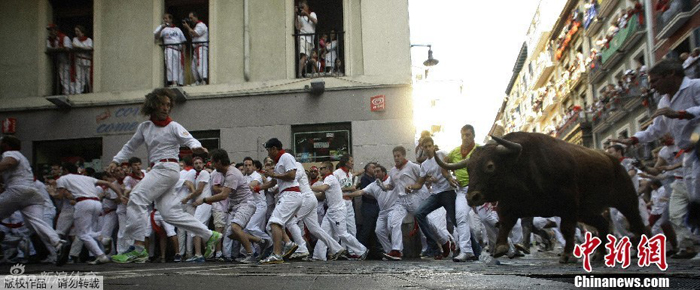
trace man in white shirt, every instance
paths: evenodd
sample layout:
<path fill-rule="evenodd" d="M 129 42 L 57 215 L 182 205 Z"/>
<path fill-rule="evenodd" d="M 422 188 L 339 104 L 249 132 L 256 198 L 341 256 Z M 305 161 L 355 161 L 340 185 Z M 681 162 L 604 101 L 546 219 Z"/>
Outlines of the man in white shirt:
<path fill-rule="evenodd" d="M 195 193 L 195 180 L 196 172 L 193 166 L 193 160 L 191 156 L 184 156 L 181 161 L 184 165 L 179 173 L 179 179 L 176 185 L 176 190 L 177 196 L 180 201 L 183 211 L 188 214 L 194 217 L 196 209 L 192 204 L 193 200 L 190 196 Z M 195 262 L 199 259 L 200 263 L 204 261 L 203 257 L 193 255 L 194 246 L 193 243 L 193 236 L 184 229 L 178 229 L 177 231 L 179 244 L 179 254 L 186 257 L 188 262 Z"/>
<path fill-rule="evenodd" d="M 211 192 L 211 188 L 209 185 L 210 179 L 210 175 L 208 171 L 204 170 L 204 160 L 200 157 L 194 157 L 192 160 L 194 168 L 194 180 L 193 185 L 195 186 L 195 190 L 182 199 L 181 202 L 190 203 L 198 198 L 206 198 L 212 196 Z M 193 206 L 194 211 L 193 216 L 207 227 L 211 216 L 212 205 L 204 203 L 194 208 Z M 194 248 L 194 262 L 204 262 L 201 251 L 202 238 L 189 233 L 187 240 L 192 239 L 192 244 Z"/>
<path fill-rule="evenodd" d="M 294 216 L 299 210 L 303 203 L 303 197 L 296 176 L 297 167 L 295 158 L 284 150 L 281 141 L 276 138 L 272 138 L 263 145 L 268 150 L 268 155 L 276 164 L 273 172 L 265 171 L 264 175 L 274 178 L 268 187 L 279 186 L 279 199 L 268 222 L 268 226 L 271 230 L 273 241 L 273 253 L 265 259 L 260 262 L 264 264 L 276 264 L 284 262 L 283 257 L 291 255 L 299 246 L 292 242 L 283 243 L 285 236 L 285 226 Z"/>
<path fill-rule="evenodd" d="M 341 186 L 343 194 L 355 192 L 356 190 L 353 180 L 354 176 L 352 172 L 354 165 L 354 158 L 348 154 L 344 154 L 340 159 L 337 165 L 338 169 L 332 172 Z M 354 207 L 352 199 L 344 199 L 346 214 L 346 222 L 347 232 L 353 236 L 356 236 L 357 232 Z"/>
<path fill-rule="evenodd" d="M 192 216 L 185 213 L 177 201 L 177 197 L 174 193 L 179 177 L 179 166 L 177 157 L 181 146 L 189 147 L 196 154 L 204 154 L 209 152 L 186 129 L 169 117 L 175 95 L 170 89 L 157 89 L 147 95 L 141 113 L 152 118 L 140 124 L 131 139 L 127 142 L 109 165 L 110 172 L 119 166 L 120 162 L 126 160 L 140 145 L 145 144 L 152 164 L 151 169 L 141 182 L 132 190 L 127 208 L 126 234 L 135 240 L 133 248 L 123 254 L 112 256 L 112 260 L 119 263 L 144 262 L 148 259 L 148 254 L 144 247 L 144 239 L 146 232 L 145 225 L 141 220 L 146 216 L 148 205 L 155 201 L 156 205 L 165 221 L 179 228 L 190 231 L 197 235 L 207 239 L 205 258 L 213 256 L 215 246 L 223 236 L 219 233 L 210 230 Z"/>
<path fill-rule="evenodd" d="M 363 245 L 351 234 L 347 231 L 346 220 L 347 211 L 340 183 L 336 177 L 331 173 L 333 169 L 333 164 L 329 161 L 324 161 L 319 169 L 323 180 L 322 185 L 312 187 L 311 189 L 316 192 L 323 192 L 328 206 L 326 213 L 321 226 L 324 230 L 332 234 L 334 238 L 339 238 L 342 244 L 346 247 L 349 254 L 355 259 L 364 260 L 369 252 L 367 248 Z M 327 249 L 325 243 L 317 243 L 314 252 L 317 252 L 323 256 Z"/>
<path fill-rule="evenodd" d="M 100 232 L 97 228 L 97 224 L 99 216 L 102 212 L 102 206 L 98 198 L 96 186 L 107 186 L 115 192 L 120 200 L 122 192 L 120 187 L 113 183 L 78 174 L 77 166 L 73 164 L 67 163 L 62 166 L 70 173 L 61 177 L 57 182 L 58 193 L 63 199 L 75 199 L 74 224 L 78 233 L 78 237 L 96 258 L 91 264 L 99 264 L 106 263 L 110 261 L 98 244 L 97 239 L 104 245 L 112 242 L 110 237 L 102 237 Z"/>
<path fill-rule="evenodd" d="M 0 161 L 0 172 L 4 181 L 4 187 L 5 191 L 0 195 L 0 219 L 4 219 L 10 216 L 16 211 L 21 211 L 24 221 L 31 225 L 45 244 L 50 247 L 54 247 L 57 255 L 56 265 L 60 266 L 66 263 L 69 254 L 70 244 L 66 240 L 61 240 L 56 232 L 43 220 L 44 206 L 43 208 L 44 200 L 34 187 L 32 171 L 28 160 L 20 153 L 21 145 L 20 140 L 13 136 L 7 135 L 0 140 L 0 149 L 2 152 L 2 158 Z"/>
<path fill-rule="evenodd" d="M 165 61 L 167 82 L 172 87 L 178 85 L 182 86 L 184 83 L 184 70 L 182 58 L 182 44 L 187 40 L 180 29 L 174 25 L 172 14 L 165 13 L 163 17 L 163 23 L 156 28 L 154 32 L 154 37 L 157 40 L 162 38 L 164 49 L 164 57 Z"/>
<path fill-rule="evenodd" d="M 141 159 L 137 157 L 132 157 L 128 159 L 128 164 L 131 170 L 130 174 L 124 177 L 124 174 L 120 167 L 115 169 L 115 171 L 111 174 L 116 177 L 118 182 L 120 176 L 124 178 L 123 180 L 124 190 L 123 201 L 118 204 L 116 210 L 119 226 L 117 237 L 117 253 L 122 253 L 126 252 L 131 244 L 133 244 L 133 240 L 125 236 L 126 222 L 126 206 L 131 190 L 145 177 L 146 172 L 141 169 Z"/>
<path fill-rule="evenodd" d="M 53 61 L 55 62 L 58 75 L 63 94 L 72 94 L 71 75 L 71 65 L 68 52 L 72 47 L 72 43 L 70 38 L 58 30 L 58 25 L 50 24 L 45 28 L 50 32 L 46 42 L 47 51 L 52 53 L 54 58 Z"/>
<path fill-rule="evenodd" d="M 271 237 L 265 232 L 266 220 L 267 202 L 264 190 L 260 189 L 263 184 L 263 176 L 257 171 L 262 168 L 257 168 L 254 161 L 251 157 L 245 157 L 243 162 L 244 164 L 245 176 L 252 191 L 253 191 L 254 201 L 256 208 L 255 212 L 245 228 L 245 231 L 252 235 L 257 236 L 269 241 L 271 245 Z M 261 254 L 265 249 L 259 249 Z"/>
<path fill-rule="evenodd" d="M 300 57 L 298 71 L 298 77 L 303 77 L 304 70 L 308 59 L 311 55 L 314 48 L 315 38 L 315 29 L 318 22 L 316 12 L 311 12 L 306 0 L 302 0 L 297 8 L 297 14 L 295 18 L 295 27 L 300 35 L 298 41 Z"/>
<path fill-rule="evenodd" d="M 191 23 L 195 25 L 194 28 L 190 27 L 190 23 L 183 21 L 183 26 L 190 35 L 192 39 L 192 47 L 193 51 L 192 56 L 192 66 L 191 64 L 192 75 L 196 81 L 195 85 L 203 85 L 207 83 L 208 75 L 208 27 L 201 21 L 200 21 L 196 12 L 193 11 L 189 13 L 188 17 Z"/>

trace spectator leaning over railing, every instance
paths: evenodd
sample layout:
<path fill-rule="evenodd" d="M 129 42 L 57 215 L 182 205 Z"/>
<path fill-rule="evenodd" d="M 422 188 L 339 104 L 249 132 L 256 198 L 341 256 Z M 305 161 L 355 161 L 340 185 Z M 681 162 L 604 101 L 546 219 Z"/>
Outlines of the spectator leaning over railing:
<path fill-rule="evenodd" d="M 47 28 L 49 35 L 47 39 L 47 51 L 52 54 L 53 60 L 55 64 L 55 69 L 58 70 L 59 81 L 62 88 L 63 94 L 70 94 L 71 90 L 71 66 L 68 51 L 72 48 L 72 44 L 70 38 L 61 32 L 59 30 L 57 25 L 53 24 L 48 24 Z"/>
<path fill-rule="evenodd" d="M 337 35 L 335 31 L 331 30 L 330 36 L 330 40 L 326 44 L 326 48 L 325 63 L 326 65 L 325 72 L 329 73 L 334 71 L 336 59 L 338 58 L 338 44 Z"/>
<path fill-rule="evenodd" d="M 208 27 L 203 22 L 199 20 L 197 12 L 189 12 L 188 20 L 183 20 L 183 26 L 192 38 L 192 47 L 193 51 L 192 56 L 192 63 L 191 67 L 193 76 L 195 80 L 195 85 L 202 85 L 207 83 L 208 75 Z M 193 24 L 194 28 L 191 27 Z"/>
<path fill-rule="evenodd" d="M 156 28 L 154 32 L 154 36 L 156 40 L 162 38 L 164 49 L 164 55 L 166 70 L 166 77 L 169 86 L 173 87 L 177 85 L 183 85 L 184 81 L 184 59 L 182 53 L 182 44 L 187 40 L 180 29 L 173 24 L 173 15 L 166 13 L 163 17 L 163 23 Z"/>
<path fill-rule="evenodd" d="M 314 48 L 314 37 L 313 35 L 316 31 L 316 26 L 318 22 L 316 13 L 311 12 L 307 2 L 302 0 L 297 7 L 295 25 L 297 30 L 300 35 L 298 40 L 299 46 L 299 55 L 300 53 L 298 77 L 303 77 L 303 73 L 307 60 Z"/>
<path fill-rule="evenodd" d="M 92 87 L 91 78 L 92 80 L 92 56 L 93 40 L 86 36 L 86 31 L 85 27 L 81 25 L 77 25 L 75 28 L 75 33 L 76 37 L 73 38 L 72 44 L 75 51 L 74 58 L 74 64 L 76 76 L 75 81 L 75 87 L 74 92 L 78 94 L 85 92 L 90 92 Z M 85 90 L 85 86 L 89 86 L 87 90 Z"/>

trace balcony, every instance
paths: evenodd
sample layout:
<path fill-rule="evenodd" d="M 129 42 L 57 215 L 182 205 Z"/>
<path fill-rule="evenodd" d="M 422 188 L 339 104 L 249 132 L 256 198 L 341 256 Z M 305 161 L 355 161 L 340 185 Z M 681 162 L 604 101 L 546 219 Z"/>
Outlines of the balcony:
<path fill-rule="evenodd" d="M 591 5 L 585 12 L 584 19 L 584 23 L 585 35 L 588 37 L 593 37 L 599 30 L 603 26 L 604 22 L 604 18 L 599 15 L 598 11 L 600 8 L 597 2 L 595 5 Z"/>
<path fill-rule="evenodd" d="M 331 76 L 340 76 L 344 75 L 344 65 L 342 62 L 344 59 L 344 32 L 336 32 L 332 31 L 329 33 L 317 32 L 313 34 L 304 34 L 294 33 L 295 43 L 295 54 L 299 59 L 295 58 L 297 78 L 307 78 Z"/>
<path fill-rule="evenodd" d="M 666 11 L 659 13 L 657 17 L 656 25 L 658 32 L 656 38 L 659 40 L 667 38 L 674 34 L 675 32 L 689 20 L 694 13 L 691 0 L 672 0 L 669 7 Z"/>
<path fill-rule="evenodd" d="M 638 41 L 644 37 L 644 25 L 639 23 L 639 14 L 634 14 L 629 20 L 626 27 L 620 29 L 610 41 L 608 48 L 601 51 L 601 60 L 603 69 L 608 69 L 615 65 L 618 61 L 622 59 L 627 49 L 638 43 Z"/>
<path fill-rule="evenodd" d="M 592 117 L 593 132 L 601 132 L 608 128 L 621 119 L 640 106 L 650 106 L 649 101 L 650 95 L 642 88 L 648 85 L 645 81 L 641 81 L 629 87 L 631 88 L 624 94 L 613 98 L 602 107 L 595 110 L 591 113 Z"/>
<path fill-rule="evenodd" d="M 550 90 L 544 98 L 543 104 L 543 108 L 544 112 L 548 112 L 554 108 L 557 103 L 557 98 L 556 91 L 552 90 Z"/>
<path fill-rule="evenodd" d="M 208 83 L 209 69 L 209 41 L 190 41 L 181 43 L 169 44 L 160 44 L 163 51 L 164 59 L 164 86 L 205 85 Z"/>
<path fill-rule="evenodd" d="M 608 17 L 615 9 L 620 1 L 621 0 L 602 0 L 602 3 L 600 4 L 600 8 L 598 12 L 598 16 L 600 19 L 604 19 Z"/>
<path fill-rule="evenodd" d="M 532 79 L 533 86 L 534 90 L 540 87 L 547 81 L 547 77 L 551 74 L 555 67 L 554 62 L 553 55 L 551 49 L 548 48 L 541 52 L 537 59 L 536 66 L 534 70 L 535 72 Z"/>
<path fill-rule="evenodd" d="M 570 111 L 569 119 L 556 131 L 556 137 L 565 141 L 576 144 L 583 145 L 582 136 L 578 136 L 577 132 L 581 131 L 582 135 L 589 135 L 591 127 L 588 114 L 579 110 L 574 109 L 571 113 Z"/>
<path fill-rule="evenodd" d="M 93 84 L 92 73 L 93 75 L 92 57 L 93 49 L 68 48 L 47 49 L 46 54 L 50 57 L 52 64 L 52 95 L 73 95 L 78 94 L 91 93 L 93 89 Z"/>

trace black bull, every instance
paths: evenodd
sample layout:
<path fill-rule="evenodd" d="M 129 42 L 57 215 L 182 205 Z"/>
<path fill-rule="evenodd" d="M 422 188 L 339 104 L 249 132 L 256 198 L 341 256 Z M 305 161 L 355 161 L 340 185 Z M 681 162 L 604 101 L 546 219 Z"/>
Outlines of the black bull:
<path fill-rule="evenodd" d="M 561 217 L 561 230 L 566 243 L 560 261 L 564 263 L 577 261 L 572 255 L 577 220 L 596 228 L 599 236 L 604 242 L 609 231 L 609 224 L 602 214 L 609 207 L 617 208 L 629 221 L 631 231 L 639 238 L 641 234 L 648 233 L 640 217 L 637 195 L 629 175 L 616 158 L 603 152 L 568 143 L 543 134 L 536 133 L 514 132 L 501 138 L 493 137 L 496 143 L 476 148 L 470 159 L 454 164 L 446 164 L 435 158 L 443 168 L 449 169 L 468 168 L 469 178 L 467 198 L 470 206 L 478 206 L 488 202 L 498 202 L 499 230 L 494 256 L 500 256 L 508 252 L 507 238 L 518 218 L 539 216 L 546 217 L 557 216 Z M 605 248 L 601 246 L 595 258 L 601 259 Z"/>

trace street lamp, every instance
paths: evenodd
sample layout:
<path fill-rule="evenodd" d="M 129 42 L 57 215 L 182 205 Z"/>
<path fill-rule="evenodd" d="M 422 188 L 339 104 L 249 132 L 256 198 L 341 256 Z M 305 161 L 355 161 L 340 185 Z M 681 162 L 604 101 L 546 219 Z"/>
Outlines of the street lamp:
<path fill-rule="evenodd" d="M 428 55 L 428 59 L 425 61 L 423 63 L 424 66 L 429 67 L 437 65 L 439 62 L 437 59 L 433 58 L 433 53 L 430 44 L 411 44 L 410 47 L 414 47 L 418 46 L 423 47 L 427 47 L 429 48 Z"/>

